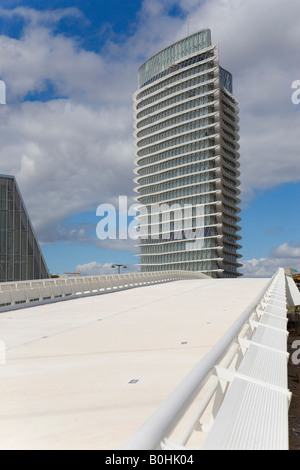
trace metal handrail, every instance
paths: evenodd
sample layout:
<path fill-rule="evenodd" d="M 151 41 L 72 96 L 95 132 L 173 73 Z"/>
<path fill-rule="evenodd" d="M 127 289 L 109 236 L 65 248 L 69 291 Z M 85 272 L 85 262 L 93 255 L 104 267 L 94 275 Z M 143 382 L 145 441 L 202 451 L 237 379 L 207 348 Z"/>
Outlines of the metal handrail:
<path fill-rule="evenodd" d="M 122 450 L 155 450 L 163 448 L 163 444 L 169 437 L 185 414 L 203 387 L 214 373 L 215 367 L 223 360 L 230 349 L 237 339 L 244 327 L 260 304 L 266 294 L 274 279 L 278 273 L 276 273 L 259 294 L 245 310 L 242 314 L 214 347 L 210 351 L 192 370 L 188 375 L 173 392 L 156 410 L 145 423 L 132 437 L 124 446 Z M 212 397 L 212 391 L 208 395 Z M 203 408 L 206 406 L 202 404 Z"/>
<path fill-rule="evenodd" d="M 37 305 L 43 303 L 49 303 L 54 301 L 69 300 L 80 297 L 95 295 L 144 286 L 159 283 L 169 282 L 177 280 L 206 279 L 211 279 L 210 277 L 199 272 L 179 271 L 170 271 L 133 273 L 104 275 L 100 276 L 85 276 L 62 278 L 57 278 L 40 280 L 22 281 L 0 283 L 0 312 L 6 310 Z"/>

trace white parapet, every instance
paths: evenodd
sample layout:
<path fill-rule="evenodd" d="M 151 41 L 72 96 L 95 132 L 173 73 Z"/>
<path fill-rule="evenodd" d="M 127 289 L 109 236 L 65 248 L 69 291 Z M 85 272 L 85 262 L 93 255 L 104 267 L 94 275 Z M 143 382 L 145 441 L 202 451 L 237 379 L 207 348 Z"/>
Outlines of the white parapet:
<path fill-rule="evenodd" d="M 202 450 L 288 450 L 288 413 L 291 395 L 288 389 L 287 364 L 288 360 L 287 347 L 287 297 L 290 283 L 286 284 L 284 269 L 280 269 L 258 296 L 241 315 L 224 336 L 190 373 L 125 446 L 124 450 L 135 449 L 189 449 L 189 440 L 198 430 L 208 432 Z M 215 377 L 213 384 L 197 407 L 196 411 L 179 438 L 172 437 L 176 432 L 176 428 L 197 398 L 211 376 Z M 210 420 L 206 424 L 202 421 L 204 413 L 210 405 Z"/>

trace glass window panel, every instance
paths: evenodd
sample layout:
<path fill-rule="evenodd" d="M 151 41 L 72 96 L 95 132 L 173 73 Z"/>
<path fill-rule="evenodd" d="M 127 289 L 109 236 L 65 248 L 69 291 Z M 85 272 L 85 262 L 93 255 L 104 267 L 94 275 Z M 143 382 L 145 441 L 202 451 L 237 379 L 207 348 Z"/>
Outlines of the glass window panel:
<path fill-rule="evenodd" d="M 14 260 L 13 255 L 8 255 L 7 258 L 7 281 L 13 281 L 14 279 Z"/>
<path fill-rule="evenodd" d="M 0 230 L 0 254 L 3 255 L 7 253 L 7 236 L 6 231 L 2 230 Z"/>
<path fill-rule="evenodd" d="M 24 232 L 25 231 L 28 229 L 28 220 L 24 209 L 22 206 L 21 215 L 21 228 Z"/>
<path fill-rule="evenodd" d="M 28 273 L 27 258 L 26 256 L 21 256 L 21 280 L 25 280 L 29 279 Z"/>
<path fill-rule="evenodd" d="M 7 211 L 3 211 L 3 209 L 0 214 L 0 229 L 2 230 L 6 230 L 7 228 Z"/>
<path fill-rule="evenodd" d="M 34 279 L 34 257 L 32 256 L 28 256 L 27 260 L 28 262 L 28 278 L 30 279 Z"/>
<path fill-rule="evenodd" d="M 16 281 L 20 281 L 21 279 L 21 260 L 20 256 L 15 256 L 14 259 L 14 280 Z"/>
<path fill-rule="evenodd" d="M 14 212 L 11 210 L 10 209 L 7 213 L 8 219 L 8 230 L 13 230 L 14 228 Z"/>
<path fill-rule="evenodd" d="M 7 231 L 7 252 L 9 255 L 13 255 L 14 253 L 14 236 L 13 232 L 9 231 L 8 233 Z"/>
<path fill-rule="evenodd" d="M 31 256 L 33 255 L 34 248 L 33 247 L 33 242 L 34 242 L 33 238 L 33 234 L 31 229 L 29 226 L 28 235 L 28 255 Z"/>
<path fill-rule="evenodd" d="M 21 253 L 21 232 L 19 231 L 15 231 L 14 234 L 14 254 L 16 255 L 20 255 Z"/>
<path fill-rule="evenodd" d="M 1 282 L 5 282 L 7 278 L 7 260 L 6 256 L 2 256 L 4 255 L 0 256 L 0 278 Z"/>

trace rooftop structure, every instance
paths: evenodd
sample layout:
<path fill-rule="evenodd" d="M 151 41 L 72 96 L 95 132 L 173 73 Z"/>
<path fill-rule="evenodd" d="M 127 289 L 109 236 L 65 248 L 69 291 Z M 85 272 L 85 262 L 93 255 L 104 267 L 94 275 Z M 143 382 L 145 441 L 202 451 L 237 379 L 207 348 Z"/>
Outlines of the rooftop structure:
<path fill-rule="evenodd" d="M 0 175 L 0 282 L 19 281 L 37 279 L 41 279 L 49 277 L 49 272 L 42 253 L 20 191 L 16 181 L 13 176 Z"/>

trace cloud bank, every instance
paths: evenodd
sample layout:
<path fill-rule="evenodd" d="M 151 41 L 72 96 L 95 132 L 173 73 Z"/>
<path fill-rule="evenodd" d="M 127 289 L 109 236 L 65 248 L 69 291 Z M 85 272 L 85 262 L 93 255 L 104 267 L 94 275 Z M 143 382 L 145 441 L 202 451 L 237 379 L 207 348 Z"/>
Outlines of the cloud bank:
<path fill-rule="evenodd" d="M 234 74 L 234 92 L 240 101 L 242 196 L 244 204 L 252 198 L 254 189 L 268 189 L 283 183 L 300 181 L 299 144 L 295 130 L 300 126 L 300 111 L 291 101 L 291 83 L 299 77 L 298 45 L 300 41 L 300 30 L 298 26 L 298 0 L 289 0 L 288 5 L 282 0 L 187 0 L 167 1 L 145 0 L 137 17 L 133 19 L 131 36 L 121 38 L 112 32 L 100 51 L 86 50 L 78 37 L 69 37 L 56 27 L 65 18 L 75 22 L 79 20 L 88 29 L 88 20 L 78 8 L 39 11 L 24 7 L 7 10 L 0 7 L 0 16 L 8 21 L 21 20 L 23 25 L 18 35 L 2 34 L 0 38 L 0 78 L 7 83 L 7 106 L 0 106 L 0 151 L 1 173 L 15 175 L 40 240 L 44 244 L 60 240 L 66 218 L 84 211 L 94 211 L 100 203 L 115 202 L 119 195 L 133 196 L 132 95 L 137 86 L 137 71 L 142 62 L 162 48 L 187 35 L 187 15 L 191 16 L 190 33 L 207 27 L 211 28 L 213 41 L 220 44 L 221 64 Z M 248 272 L 259 268 L 260 259 L 246 263 Z M 270 259 L 276 259 L 278 253 L 270 253 Z M 174 16 L 174 7 L 180 13 Z"/>

